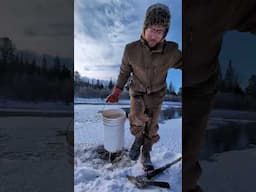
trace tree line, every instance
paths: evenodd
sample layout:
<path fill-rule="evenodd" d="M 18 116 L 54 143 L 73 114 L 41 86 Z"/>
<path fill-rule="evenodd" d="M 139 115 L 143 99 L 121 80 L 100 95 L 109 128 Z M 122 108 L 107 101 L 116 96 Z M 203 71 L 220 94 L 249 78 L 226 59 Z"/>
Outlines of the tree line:
<path fill-rule="evenodd" d="M 90 79 L 84 80 L 78 71 L 75 71 L 74 74 L 74 91 L 75 97 L 94 98 L 106 98 L 111 92 L 114 86 L 114 82 L 111 78 L 108 82 L 106 80 L 104 84 L 101 80 L 97 79 L 97 80 Z M 121 96 L 122 99 L 126 99 L 129 98 L 128 91 L 128 87 L 126 86 Z"/>
<path fill-rule="evenodd" d="M 220 73 L 219 80 L 219 91 L 221 92 L 228 93 L 232 93 L 244 95 L 250 95 L 248 96 L 256 97 L 256 75 L 254 74 L 253 74 L 249 77 L 247 85 L 245 88 L 246 89 L 242 89 L 240 84 L 239 81 L 239 76 L 236 72 L 232 65 L 232 60 L 231 61 L 230 59 L 223 78 L 222 73 Z"/>
<path fill-rule="evenodd" d="M 215 104 L 215 108 L 227 109 L 238 110 L 256 111 L 256 75 L 252 74 L 248 79 L 247 85 L 245 85 L 242 89 L 242 87 L 239 81 L 239 76 L 232 65 L 232 61 L 230 60 L 224 73 L 224 75 L 220 73 L 218 85 L 218 89 L 219 91 L 216 98 Z"/>
<path fill-rule="evenodd" d="M 76 97 L 93 98 L 93 97 L 102 98 L 106 98 L 111 92 L 115 84 L 115 83 L 111 78 L 109 81 L 105 81 L 105 83 L 102 81 L 98 79 L 94 80 L 93 79 L 89 80 L 90 79 L 85 80 L 80 74 L 78 71 L 74 71 L 74 88 L 75 88 L 74 92 Z M 166 90 L 166 95 L 181 96 L 182 92 L 182 91 L 181 87 L 176 94 L 175 89 L 175 88 L 172 82 L 170 82 L 169 85 Z M 121 96 L 121 98 L 125 99 L 129 99 L 129 80 L 127 84 L 126 84 Z"/>
<path fill-rule="evenodd" d="M 55 56 L 53 63 L 50 64 L 49 60 L 47 60 L 46 56 L 42 55 L 40 61 L 35 58 L 29 58 L 25 56 L 20 52 L 17 51 L 14 44 L 10 38 L 6 37 L 4 38 L 0 38 L 0 87 L 1 93 L 0 95 L 1 99 L 10 99 L 32 101 L 56 101 L 73 102 L 73 73 L 66 65 L 62 63 L 59 56 Z"/>
<path fill-rule="evenodd" d="M 240 110 L 256 110 L 256 75 L 254 74 L 249 77 L 248 82 L 246 86 L 242 88 L 242 87 L 239 81 L 239 76 L 232 65 L 232 61 L 230 60 L 224 72 L 224 75 L 220 73 L 218 85 L 218 92 L 215 104 L 215 108 L 235 109 Z M 84 80 L 77 70 L 74 75 L 75 96 L 80 97 L 92 98 L 94 97 L 101 98 L 105 98 L 111 91 L 115 83 L 111 80 L 107 82 L 103 83 L 102 81 L 98 80 Z M 182 88 L 180 88 L 176 94 L 175 88 L 172 82 L 170 82 L 166 90 L 166 98 L 168 98 L 168 94 L 173 99 L 176 95 L 179 99 L 182 95 Z M 127 85 L 123 94 L 124 98 L 128 99 L 129 95 L 128 91 L 129 87 Z"/>
<path fill-rule="evenodd" d="M 88 87 L 101 90 L 102 89 L 110 89 L 110 90 L 114 87 L 114 83 L 111 78 L 110 80 L 107 84 L 107 85 L 105 84 L 104 86 L 103 82 L 98 79 L 96 80 L 91 79 L 93 80 L 86 79 L 88 80 L 83 80 L 79 72 L 77 71 L 75 71 L 74 74 L 74 83 L 75 89 L 77 88 L 84 87 Z"/>

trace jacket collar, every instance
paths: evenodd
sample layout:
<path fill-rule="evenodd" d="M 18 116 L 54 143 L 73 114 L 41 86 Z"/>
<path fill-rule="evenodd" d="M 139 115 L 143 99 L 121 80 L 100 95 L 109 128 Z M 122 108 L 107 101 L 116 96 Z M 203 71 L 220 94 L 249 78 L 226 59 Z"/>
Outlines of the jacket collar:
<path fill-rule="evenodd" d="M 147 42 L 143 37 L 142 35 L 140 38 L 140 40 L 141 42 L 143 46 L 144 46 L 150 51 L 153 53 L 162 53 L 164 52 L 164 48 L 166 44 L 166 40 L 165 39 L 159 43 L 153 48 L 155 49 L 153 49 L 149 47 Z"/>

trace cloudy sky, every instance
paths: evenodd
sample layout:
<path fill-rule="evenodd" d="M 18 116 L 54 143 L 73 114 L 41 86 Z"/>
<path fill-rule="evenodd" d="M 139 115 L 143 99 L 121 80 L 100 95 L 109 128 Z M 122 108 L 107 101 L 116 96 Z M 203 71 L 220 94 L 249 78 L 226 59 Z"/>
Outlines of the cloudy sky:
<path fill-rule="evenodd" d="M 162 1 L 146 0 L 142 1 L 132 0 L 123 1 L 119 0 L 75 0 L 74 25 L 74 42 L 75 70 L 79 72 L 82 76 L 93 78 L 109 80 L 111 77 L 114 81 L 117 78 L 125 44 L 139 39 L 141 32 L 144 18 L 147 7 L 152 4 L 157 2 L 166 4 L 170 8 L 172 17 L 170 30 L 166 39 L 177 42 L 179 46 L 181 50 L 181 0 L 160 0 Z M 181 70 L 169 70 L 167 82 L 172 81 L 176 89 L 181 87 Z"/>
<path fill-rule="evenodd" d="M 0 13 L 0 37 L 9 37 L 15 45 L 17 49 L 27 50 L 43 54 L 58 55 L 64 57 L 69 57 L 73 58 L 73 42 L 74 14 L 73 10 L 74 8 L 73 1 L 67 0 L 1 0 Z"/>

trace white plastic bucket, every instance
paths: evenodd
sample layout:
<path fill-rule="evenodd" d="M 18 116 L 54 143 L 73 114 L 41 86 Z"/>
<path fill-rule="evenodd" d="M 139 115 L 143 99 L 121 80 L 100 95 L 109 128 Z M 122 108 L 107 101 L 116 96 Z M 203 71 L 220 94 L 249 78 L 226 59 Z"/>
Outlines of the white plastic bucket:
<path fill-rule="evenodd" d="M 108 109 L 110 110 L 106 110 L 102 111 L 104 128 L 104 148 L 109 152 L 113 153 L 122 150 L 124 146 L 124 125 L 126 118 L 126 114 L 124 110 L 120 109 Z"/>

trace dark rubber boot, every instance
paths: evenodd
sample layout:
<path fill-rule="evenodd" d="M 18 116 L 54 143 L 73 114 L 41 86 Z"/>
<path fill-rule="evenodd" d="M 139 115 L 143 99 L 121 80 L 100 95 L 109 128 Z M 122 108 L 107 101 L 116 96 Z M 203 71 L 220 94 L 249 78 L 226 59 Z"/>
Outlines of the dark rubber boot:
<path fill-rule="evenodd" d="M 144 171 L 150 171 L 154 170 L 154 167 L 151 161 L 150 154 L 150 152 L 148 151 L 144 151 L 144 150 L 142 151 L 141 162 L 143 166 Z"/>
<path fill-rule="evenodd" d="M 130 152 L 129 150 L 129 155 L 130 159 L 135 161 L 136 160 L 139 158 L 141 147 L 143 145 L 144 141 L 144 135 L 139 136 L 135 137 L 135 140 L 131 147 Z"/>
<path fill-rule="evenodd" d="M 154 167 L 151 161 L 150 154 L 151 149 L 152 151 L 152 143 L 151 139 L 150 139 L 147 137 L 145 137 L 142 150 L 141 162 L 143 166 L 144 171 L 149 171 L 154 170 Z"/>

